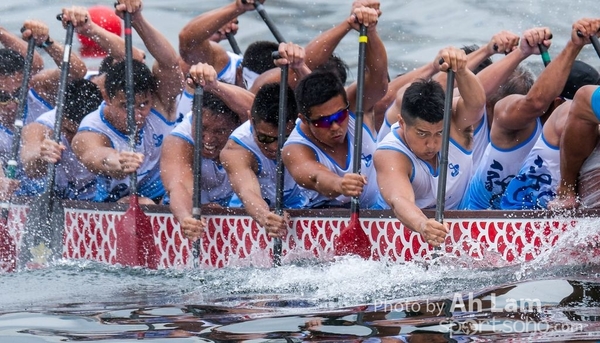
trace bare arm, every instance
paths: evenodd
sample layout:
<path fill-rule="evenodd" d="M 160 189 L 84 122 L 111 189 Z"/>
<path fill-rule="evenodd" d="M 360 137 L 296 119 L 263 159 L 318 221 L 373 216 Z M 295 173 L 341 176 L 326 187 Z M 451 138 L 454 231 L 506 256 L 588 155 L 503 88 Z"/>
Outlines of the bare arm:
<path fill-rule="evenodd" d="M 170 202 L 169 206 L 171 211 L 177 220 L 182 223 L 184 219 L 191 216 L 192 204 L 193 178 L 192 170 L 193 160 L 193 146 L 179 137 L 168 135 L 165 139 L 162 147 L 160 163 L 161 173 L 161 177 L 165 190 L 169 194 Z"/>
<path fill-rule="evenodd" d="M 240 146 L 232 140 L 229 139 L 225 147 L 221 152 L 220 157 L 221 162 L 227 173 L 233 189 L 242 202 L 246 211 L 261 227 L 265 227 L 270 210 L 268 205 L 262 197 L 259 181 L 256 175 L 257 165 L 254 157 L 250 151 Z"/>
<path fill-rule="evenodd" d="M 80 131 L 74 137 L 72 143 L 73 150 L 79 160 L 87 169 L 96 174 L 108 176 L 117 179 L 122 179 L 137 169 L 144 159 L 142 154 L 125 151 L 120 152 L 112 148 L 110 140 L 105 136 L 99 133 L 88 131 Z"/>
<path fill-rule="evenodd" d="M 22 146 L 20 150 L 20 156 L 26 175 L 31 178 L 39 178 L 45 175 L 47 164 L 48 163 L 41 158 L 41 146 L 45 138 L 52 136 L 53 130 L 40 123 L 33 122 L 23 127 L 21 139 L 22 139 Z"/>

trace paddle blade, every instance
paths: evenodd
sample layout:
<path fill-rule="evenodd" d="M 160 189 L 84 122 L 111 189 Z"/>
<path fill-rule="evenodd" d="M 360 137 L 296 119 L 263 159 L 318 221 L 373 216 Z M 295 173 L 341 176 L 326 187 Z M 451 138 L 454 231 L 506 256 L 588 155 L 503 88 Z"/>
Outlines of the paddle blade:
<path fill-rule="evenodd" d="M 24 229 L 22 235 L 20 246 L 18 253 L 19 268 L 38 268 L 46 266 L 50 261 L 62 258 L 64 242 L 64 209 L 61 201 L 57 199 L 52 199 L 50 193 L 45 192 L 39 196 L 30 204 Z"/>
<path fill-rule="evenodd" d="M 15 259 L 16 255 L 16 251 L 15 242 L 9 230 L 8 225 L 8 212 L 4 217 L 4 212 L 0 219 L 0 272 L 12 272 L 16 267 Z"/>
<path fill-rule="evenodd" d="M 130 207 L 116 224 L 117 242 L 117 251 L 116 262 L 126 266 L 140 266 L 154 269 L 158 269 L 158 260 L 154 238 L 154 234 L 150 219 L 140 208 L 138 199 L 136 195 L 130 195 Z"/>
<path fill-rule="evenodd" d="M 360 222 L 358 213 L 352 213 L 350 220 L 347 226 L 341 229 L 339 236 L 334 241 L 335 256 L 354 254 L 368 260 L 371 256 L 372 244 L 370 239 L 362 228 L 362 226 Z"/>

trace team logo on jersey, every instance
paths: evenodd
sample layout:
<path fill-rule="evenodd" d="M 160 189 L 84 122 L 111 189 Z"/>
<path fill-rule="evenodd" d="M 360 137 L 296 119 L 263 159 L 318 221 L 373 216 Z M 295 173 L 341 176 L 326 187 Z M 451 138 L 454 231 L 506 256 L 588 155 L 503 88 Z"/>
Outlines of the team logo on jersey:
<path fill-rule="evenodd" d="M 458 176 L 460 172 L 459 168 L 460 168 L 458 164 L 454 164 L 450 163 L 449 166 L 450 171 L 451 169 L 451 175 L 452 177 L 456 177 Z"/>
<path fill-rule="evenodd" d="M 164 136 L 162 134 L 158 135 L 157 134 L 153 134 L 153 138 L 155 147 L 160 147 L 162 144 Z"/>
<path fill-rule="evenodd" d="M 366 155 L 362 154 L 362 158 L 361 158 L 364 162 L 366 167 L 370 167 L 372 163 L 372 158 L 373 160 L 372 154 Z"/>

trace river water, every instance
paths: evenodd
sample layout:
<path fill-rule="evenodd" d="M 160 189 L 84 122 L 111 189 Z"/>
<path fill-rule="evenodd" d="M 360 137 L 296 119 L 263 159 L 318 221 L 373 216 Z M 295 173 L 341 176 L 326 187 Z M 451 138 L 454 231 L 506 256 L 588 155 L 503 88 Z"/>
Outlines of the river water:
<path fill-rule="evenodd" d="M 49 342 L 82 341 L 120 342 L 145 339 L 154 342 L 292 342 L 309 341 L 332 342 L 410 342 L 565 341 L 598 340 L 600 336 L 600 286 L 598 256 L 585 252 L 589 234 L 560 245 L 534 262 L 502 267 L 491 267 L 483 263 L 460 263 L 442 258 L 433 265 L 376 262 L 347 258 L 325 263 L 306 261 L 277 268 L 226 268 L 218 270 L 166 270 L 152 271 L 105 265 L 87 261 L 61 261 L 47 268 L 0 275 L 0 342 Z M 415 1 L 382 0 L 382 15 L 378 28 L 388 50 L 390 76 L 400 73 L 432 60 L 439 49 L 448 45 L 484 44 L 495 32 L 506 29 L 519 33 L 531 26 L 551 26 L 555 39 L 549 54 L 556 55 L 567 41 L 572 21 L 593 13 L 597 0 L 562 1 L 554 0 L 504 1 L 477 0 Z M 350 0 L 307 1 L 303 0 L 268 0 L 264 6 L 286 39 L 302 45 L 345 18 L 349 9 Z M 65 32 L 53 18 L 63 6 L 79 5 L 92 6 L 96 1 L 32 0 L 3 0 L 0 4 L 0 25 L 16 33 L 25 19 L 42 19 L 49 23 L 53 37 L 60 41 Z M 146 0 L 144 13 L 176 46 L 178 30 L 195 15 L 222 5 L 228 1 L 168 0 Z M 273 38 L 256 13 L 249 13 L 240 18 L 240 31 L 236 36 L 242 51 L 251 41 Z M 350 78 L 354 78 L 357 52 L 356 34 L 349 34 L 337 51 L 351 66 Z M 581 59 L 595 66 L 600 65 L 592 48 L 588 47 L 579 55 Z M 525 62 L 537 72 L 542 68 L 541 59 L 532 57 Z M 584 246 L 582 254 L 574 258 L 570 252 Z M 579 228 L 591 235 L 598 227 Z M 478 299 L 483 303 L 482 308 L 470 308 Z M 133 43 L 143 49 L 138 38 Z M 462 303 L 465 307 L 449 306 Z"/>

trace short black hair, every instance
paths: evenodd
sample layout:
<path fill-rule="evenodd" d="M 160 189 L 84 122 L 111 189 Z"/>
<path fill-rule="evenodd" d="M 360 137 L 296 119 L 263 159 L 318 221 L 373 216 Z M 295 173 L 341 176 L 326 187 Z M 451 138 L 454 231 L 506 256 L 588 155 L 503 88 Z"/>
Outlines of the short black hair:
<path fill-rule="evenodd" d="M 66 118 L 78 124 L 79 124 L 84 117 L 98 108 L 102 101 L 102 95 L 97 85 L 90 81 L 85 79 L 77 79 L 70 82 L 67 87 L 65 97 L 65 101 L 64 114 Z"/>
<path fill-rule="evenodd" d="M 133 82 L 134 94 L 142 94 L 149 93 L 154 94 L 157 89 L 157 83 L 156 79 L 149 68 L 143 63 L 134 59 L 132 62 L 133 70 Z M 109 98 L 114 98 L 118 91 L 126 92 L 126 84 L 125 61 L 121 61 L 113 65 L 113 67 L 108 69 L 105 82 L 105 89 Z"/>
<path fill-rule="evenodd" d="M 298 111 L 307 118 L 310 117 L 310 108 L 320 105 L 341 94 L 343 98 L 347 103 L 347 94 L 340 78 L 333 71 L 314 71 L 302 79 L 297 86 L 295 90 L 296 99 L 298 106 Z"/>
<path fill-rule="evenodd" d="M 262 86 L 257 93 L 254 100 L 251 111 L 251 116 L 254 123 L 259 123 L 263 122 L 277 127 L 279 123 L 279 103 L 280 83 L 270 83 Z M 287 97 L 286 122 L 294 122 L 297 118 L 298 114 L 296 102 L 293 90 L 288 85 L 287 90 Z"/>
<path fill-rule="evenodd" d="M 401 111 L 401 116 L 407 125 L 414 125 L 416 119 L 420 119 L 430 123 L 437 123 L 443 120 L 444 113 L 445 93 L 439 82 L 432 80 L 419 79 L 411 84 L 406 90 L 403 96 Z"/>
<path fill-rule="evenodd" d="M 313 71 L 322 70 L 322 71 L 326 70 L 335 73 L 340 79 L 343 85 L 345 85 L 347 80 L 347 76 L 349 68 L 346 62 L 340 57 L 332 53 L 326 62 L 316 67 Z"/>
<path fill-rule="evenodd" d="M 4 48 L 0 50 L 0 75 L 7 76 L 15 74 L 24 71 L 25 64 L 25 60 L 23 56 L 14 50 Z"/>
<path fill-rule="evenodd" d="M 243 57 L 242 66 L 258 74 L 261 74 L 268 70 L 275 68 L 274 60 L 271 54 L 275 51 L 278 51 L 279 46 L 277 43 L 270 41 L 257 41 L 250 44 L 245 51 Z"/>
<path fill-rule="evenodd" d="M 203 107 L 211 111 L 214 115 L 223 117 L 237 126 L 241 125 L 241 120 L 238 114 L 231 109 L 217 96 L 209 92 L 205 92 L 203 96 Z"/>
<path fill-rule="evenodd" d="M 113 56 L 107 55 L 101 62 L 98 70 L 99 74 L 106 74 L 114 66 L 116 61 Z"/>

